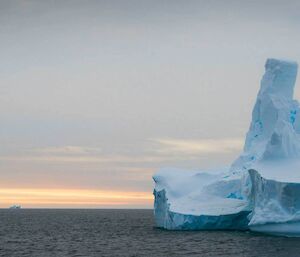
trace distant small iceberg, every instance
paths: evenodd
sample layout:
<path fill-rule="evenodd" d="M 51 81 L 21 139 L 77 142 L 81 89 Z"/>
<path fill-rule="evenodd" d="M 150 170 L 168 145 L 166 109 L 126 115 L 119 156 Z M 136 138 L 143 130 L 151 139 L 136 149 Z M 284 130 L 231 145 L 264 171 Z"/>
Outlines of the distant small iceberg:
<path fill-rule="evenodd" d="M 21 206 L 19 205 L 13 205 L 8 208 L 10 209 L 21 209 Z"/>

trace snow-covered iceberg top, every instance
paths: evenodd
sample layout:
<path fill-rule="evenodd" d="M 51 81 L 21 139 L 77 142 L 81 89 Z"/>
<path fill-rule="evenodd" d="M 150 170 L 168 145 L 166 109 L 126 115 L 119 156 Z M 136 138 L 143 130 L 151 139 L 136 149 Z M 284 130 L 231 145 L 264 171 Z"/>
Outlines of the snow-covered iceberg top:
<path fill-rule="evenodd" d="M 166 169 L 158 171 L 153 177 L 155 183 L 154 196 L 155 194 L 154 212 L 157 226 L 169 229 L 251 229 L 257 231 L 282 235 L 300 236 L 300 115 L 299 101 L 293 100 L 293 95 L 298 66 L 296 62 L 273 59 L 268 59 L 265 66 L 265 73 L 261 81 L 261 85 L 252 114 L 252 120 L 246 138 L 243 152 L 233 163 L 229 169 L 223 170 L 218 174 L 213 174 L 197 171 L 185 171 L 173 169 Z"/>

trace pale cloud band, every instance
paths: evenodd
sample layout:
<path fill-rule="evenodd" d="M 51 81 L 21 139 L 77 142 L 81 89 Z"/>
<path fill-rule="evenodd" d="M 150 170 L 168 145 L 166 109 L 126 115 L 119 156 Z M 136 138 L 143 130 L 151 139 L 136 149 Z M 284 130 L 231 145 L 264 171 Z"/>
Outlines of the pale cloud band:
<path fill-rule="evenodd" d="M 163 139 L 154 139 L 153 141 L 158 143 L 159 145 L 157 152 L 165 154 L 172 153 L 178 153 L 186 155 L 193 154 L 191 155 L 198 154 L 206 154 L 223 153 L 227 153 L 237 151 L 242 149 L 244 142 L 243 138 L 235 138 L 213 139 L 201 139 L 197 140 L 189 139 L 191 140 L 182 139 L 178 139 L 167 138 Z"/>
<path fill-rule="evenodd" d="M 242 138 L 205 139 L 186 139 L 164 138 L 146 140 L 148 144 L 146 144 L 145 150 L 141 149 L 140 154 L 136 156 L 130 153 L 121 154 L 117 153 L 104 154 L 100 147 L 64 146 L 39 148 L 27 150 L 16 156 L 0 156 L 0 160 L 5 161 L 23 161 L 66 162 L 108 163 L 143 163 L 160 162 L 169 160 L 190 158 L 197 157 L 197 155 L 230 153 L 241 150 L 244 142 Z"/>

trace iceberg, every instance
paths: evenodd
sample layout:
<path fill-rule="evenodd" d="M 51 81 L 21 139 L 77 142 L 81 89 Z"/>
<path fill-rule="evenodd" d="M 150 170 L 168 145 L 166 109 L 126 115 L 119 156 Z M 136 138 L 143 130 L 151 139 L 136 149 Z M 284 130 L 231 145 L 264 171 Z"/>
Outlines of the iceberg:
<path fill-rule="evenodd" d="M 220 170 L 217 174 L 203 171 L 190 171 L 175 169 L 162 169 L 152 176 L 155 183 L 154 194 L 155 198 L 154 205 L 154 213 L 156 225 L 162 228 L 172 230 L 249 230 L 277 235 L 292 236 L 300 236 L 300 109 L 298 101 L 294 100 L 293 96 L 298 66 L 296 62 L 273 59 L 267 59 L 265 66 L 265 73 L 261 81 L 261 85 L 252 114 L 252 120 L 246 138 L 243 151 L 229 168 Z"/>
<path fill-rule="evenodd" d="M 8 208 L 10 209 L 21 209 L 21 206 L 19 205 L 13 205 Z"/>

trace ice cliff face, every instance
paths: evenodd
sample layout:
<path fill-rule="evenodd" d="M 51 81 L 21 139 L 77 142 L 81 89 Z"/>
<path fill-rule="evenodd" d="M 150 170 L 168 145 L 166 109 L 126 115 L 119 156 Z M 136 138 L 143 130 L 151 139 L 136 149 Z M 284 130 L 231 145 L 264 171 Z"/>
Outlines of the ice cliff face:
<path fill-rule="evenodd" d="M 153 176 L 155 183 L 154 193 L 155 197 L 154 212 L 157 226 L 169 229 L 251 229 L 257 231 L 282 235 L 300 236 L 300 115 L 300 110 L 298 102 L 292 99 L 297 72 L 297 63 L 272 59 L 268 59 L 265 66 L 265 73 L 261 82 L 261 87 L 252 114 L 252 120 L 247 134 L 243 153 L 233 163 L 230 169 L 217 175 L 194 171 L 162 170 Z"/>

